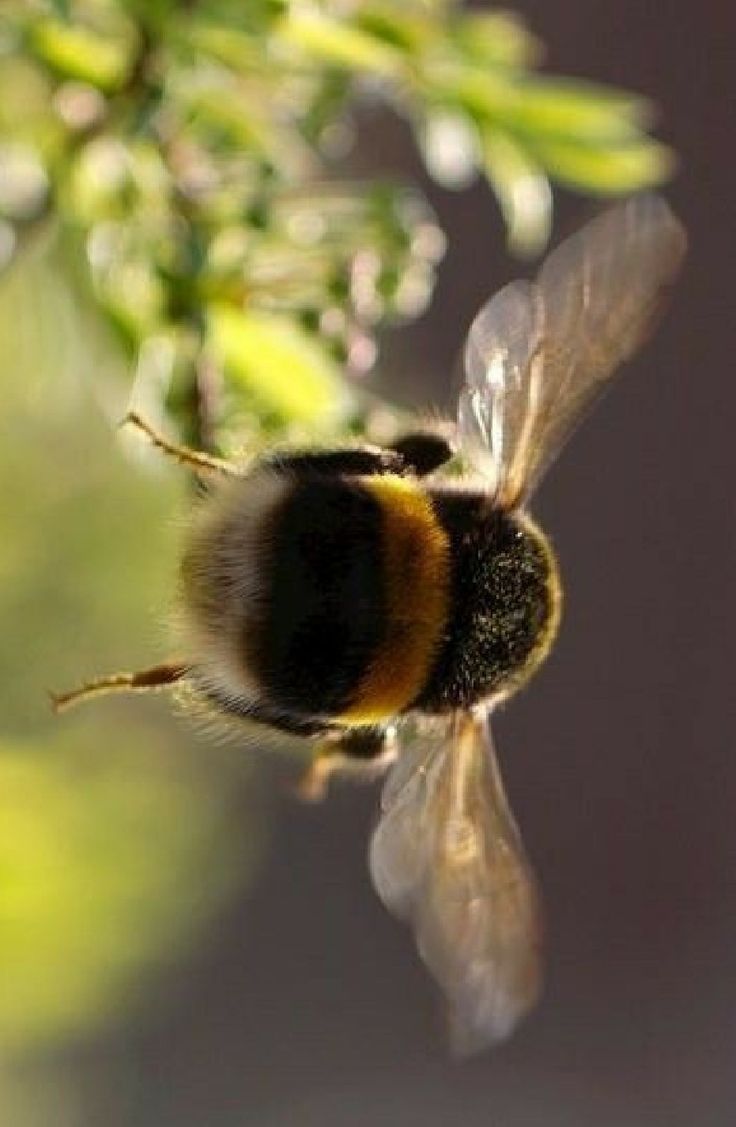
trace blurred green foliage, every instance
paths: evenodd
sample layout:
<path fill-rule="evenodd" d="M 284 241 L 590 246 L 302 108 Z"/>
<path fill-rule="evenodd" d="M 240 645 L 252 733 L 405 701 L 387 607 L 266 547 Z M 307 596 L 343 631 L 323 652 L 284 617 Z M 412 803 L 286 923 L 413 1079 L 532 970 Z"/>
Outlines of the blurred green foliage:
<path fill-rule="evenodd" d="M 0 952 L 5 970 L 0 1008 L 0 1045 L 3 1055 L 51 1046 L 150 1004 L 145 988 L 164 989 L 163 970 L 180 960 L 230 891 L 246 882 L 251 868 L 246 850 L 235 850 L 237 836 L 220 793 L 176 746 L 167 748 L 154 728 L 127 723 L 105 739 L 103 755 L 99 735 L 91 725 L 33 743 L 0 743 L 0 873 Z"/>
<path fill-rule="evenodd" d="M 446 0 L 187 0 L 6 0 L 0 9 L 0 265 L 7 264 L 38 228 L 51 221 L 73 251 L 77 285 L 89 286 L 136 364 L 135 405 L 169 421 L 191 442 L 222 449 L 238 429 L 270 433 L 290 428 L 327 438 L 360 421 L 360 406 L 343 376 L 371 367 L 379 326 L 418 314 L 428 302 L 443 240 L 432 213 L 416 190 L 391 182 L 352 183 L 336 174 L 354 136 L 352 110 L 360 100 L 386 103 L 409 122 L 430 174 L 445 186 L 461 188 L 479 174 L 487 179 L 504 213 L 511 249 L 528 254 L 542 249 L 551 227 L 551 179 L 588 193 L 627 193 L 661 181 L 673 166 L 671 152 L 645 134 L 652 110 L 641 97 L 537 72 L 541 46 L 516 16 L 506 11 L 467 11 Z"/>
<path fill-rule="evenodd" d="M 40 242 L 0 284 L 0 365 L 6 374 L 0 435 L 0 473 L 6 486 L 0 497 L 0 618 L 3 628 L 0 650 L 0 1106 L 0 1122 L 21 1126 L 26 1118 L 9 1118 L 8 1063 L 67 1046 L 113 1020 L 135 1019 L 164 995 L 198 940 L 239 888 L 247 886 L 261 852 L 267 819 L 250 758 L 237 749 L 198 744 L 164 704 L 126 698 L 58 720 L 48 706 L 47 689 L 74 682 L 100 664 L 155 661 L 162 647 L 179 537 L 171 522 L 180 476 L 158 460 L 130 461 L 112 437 L 103 413 L 82 409 L 100 364 L 124 387 L 126 374 L 89 305 L 73 300 L 59 268 L 59 248 Z M 43 1122 L 66 1122 L 59 1105 Z"/>

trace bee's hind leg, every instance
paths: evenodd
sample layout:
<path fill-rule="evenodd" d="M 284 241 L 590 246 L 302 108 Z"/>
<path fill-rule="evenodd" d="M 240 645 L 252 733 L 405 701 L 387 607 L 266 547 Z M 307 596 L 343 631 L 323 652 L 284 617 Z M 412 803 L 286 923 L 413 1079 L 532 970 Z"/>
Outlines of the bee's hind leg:
<path fill-rule="evenodd" d="M 333 775 L 339 775 L 361 781 L 370 781 L 381 776 L 392 763 L 396 755 L 395 731 L 392 727 L 384 728 L 371 727 L 351 729 L 338 736 L 328 736 L 318 744 L 312 762 L 296 785 L 296 796 L 304 802 L 319 802 L 325 798 Z"/>

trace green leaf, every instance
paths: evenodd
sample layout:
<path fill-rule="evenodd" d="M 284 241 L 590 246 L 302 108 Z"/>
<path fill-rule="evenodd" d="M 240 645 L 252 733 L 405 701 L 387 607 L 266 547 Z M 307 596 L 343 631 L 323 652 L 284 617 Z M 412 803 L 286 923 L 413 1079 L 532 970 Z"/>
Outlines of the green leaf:
<path fill-rule="evenodd" d="M 540 165 L 514 137 L 500 130 L 490 128 L 484 131 L 482 138 L 482 162 L 487 177 L 499 202 L 506 224 L 509 249 L 514 253 L 524 256 L 537 254 L 549 240 L 552 217 L 552 196 L 549 181 Z"/>
<path fill-rule="evenodd" d="M 184 32 L 190 46 L 216 59 L 236 71 L 244 72 L 259 66 L 263 61 L 262 45 L 256 38 L 234 28 L 219 26 L 213 22 L 192 23 L 189 27 L 185 25 Z"/>
<path fill-rule="evenodd" d="M 360 27 L 374 37 L 409 54 L 418 54 L 433 43 L 441 33 L 437 21 L 428 16 L 426 10 L 411 9 L 402 11 L 396 3 L 386 3 L 380 2 L 365 4 L 355 13 Z"/>
<path fill-rule="evenodd" d="M 508 73 L 487 71 L 474 66 L 449 65 L 429 71 L 425 78 L 429 91 L 439 97 L 458 103 L 479 122 L 491 124 L 523 134 L 527 137 L 569 138 L 581 142 L 622 144 L 637 139 L 653 110 L 645 99 L 615 90 L 574 80 L 558 79 L 521 79 Z"/>
<path fill-rule="evenodd" d="M 456 39 L 465 52 L 476 61 L 493 66 L 521 67 L 533 64 L 541 54 L 541 44 L 528 30 L 520 17 L 507 11 L 469 13 L 461 17 L 456 30 Z"/>
<path fill-rule="evenodd" d="M 477 120 L 491 120 L 501 123 L 505 122 L 509 108 L 513 106 L 516 96 L 514 86 L 507 75 L 454 61 L 442 63 L 430 60 L 430 64 L 424 68 L 422 76 L 425 96 L 435 102 L 457 105 Z"/>
<path fill-rule="evenodd" d="M 127 74 L 131 55 L 130 44 L 121 39 L 101 35 L 78 24 L 73 25 L 50 19 L 37 22 L 31 27 L 30 42 L 34 54 L 62 76 L 87 82 L 103 91 L 113 91 L 121 85 Z"/>
<path fill-rule="evenodd" d="M 392 78 L 402 75 L 405 65 L 403 55 L 398 49 L 364 31 L 311 10 L 294 9 L 278 26 L 279 36 L 284 42 L 299 49 L 313 58 L 325 64 L 366 72 L 383 77 Z"/>
<path fill-rule="evenodd" d="M 577 141 L 620 142 L 632 139 L 652 116 L 652 108 L 645 99 L 616 90 L 577 80 L 546 78 L 542 80 L 526 80 L 518 84 L 515 91 L 516 96 L 506 108 L 506 124 L 511 128 L 535 135 L 570 137 Z"/>
<path fill-rule="evenodd" d="M 242 388 L 258 410 L 266 417 L 275 417 L 283 424 L 309 424 L 320 426 L 338 422 L 349 410 L 350 398 L 340 370 L 317 339 L 304 330 L 289 316 L 262 311 L 236 309 L 223 304 L 210 305 L 207 315 L 207 341 L 234 383 Z"/>
<path fill-rule="evenodd" d="M 625 145 L 602 148 L 569 141 L 541 139 L 529 143 L 533 153 L 553 178 L 574 188 L 590 193 L 605 195 L 615 195 L 638 191 L 659 184 L 671 175 L 675 166 L 675 158 L 671 149 L 655 141 L 644 139 Z"/>

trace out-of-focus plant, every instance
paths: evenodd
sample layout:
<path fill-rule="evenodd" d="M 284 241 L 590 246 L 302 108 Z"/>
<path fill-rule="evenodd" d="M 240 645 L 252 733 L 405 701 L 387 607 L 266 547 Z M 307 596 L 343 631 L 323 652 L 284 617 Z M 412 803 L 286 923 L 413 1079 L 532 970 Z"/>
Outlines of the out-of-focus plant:
<path fill-rule="evenodd" d="M 42 744 L 0 744 L 0 866 L 4 875 L 0 903 L 0 950 L 6 970 L 0 1002 L 0 1050 L 3 1058 L 70 1039 L 111 1019 L 145 1010 L 151 985 L 163 993 L 166 974 L 187 954 L 235 889 L 246 885 L 259 849 L 246 850 L 221 793 L 176 745 L 163 750 L 160 732 L 126 724 L 124 734 L 106 740 L 105 755 L 93 727 Z M 260 836 L 262 823 L 252 802 L 252 841 Z M 157 755 L 149 754 L 156 739 Z"/>
<path fill-rule="evenodd" d="M 121 368 L 90 307 L 71 299 L 57 254 L 26 255 L 4 281 L 0 298 L 0 369 L 9 375 L 4 384 L 0 477 L 10 484 L 0 499 L 0 615 L 0 970 L 0 1124 L 25 1127 L 27 1116 L 13 1106 L 9 1075 L 21 1061 L 30 1064 L 113 1023 L 135 1022 L 186 986 L 188 969 L 199 943 L 255 874 L 268 834 L 268 808 L 258 782 L 256 758 L 208 742 L 206 751 L 151 701 L 108 701 L 104 709 L 81 710 L 60 725 L 47 706 L 47 688 L 71 681 L 104 657 L 114 663 L 149 659 L 157 652 L 171 595 L 171 561 L 179 534 L 169 520 L 179 489 L 179 475 L 164 467 L 154 476 L 128 461 L 95 411 L 80 411 L 81 393 L 100 366 Z M 59 1096 L 36 1122 L 79 1125 L 84 1117 L 62 1112 Z"/>
<path fill-rule="evenodd" d="M 444 186 L 460 188 L 481 173 L 492 187 L 505 217 L 510 247 L 519 254 L 539 251 L 549 235 L 552 179 L 587 193 L 624 194 L 664 179 L 671 167 L 671 153 L 644 133 L 651 112 L 644 100 L 618 91 L 536 72 L 540 46 L 516 16 L 502 11 L 465 11 L 444 0 L 128 0 L 5 0 L 0 10 L 0 264 L 7 264 L 35 231 L 49 223 L 70 250 L 78 285 L 89 282 L 102 309 L 118 329 L 136 372 L 134 395 L 149 416 L 167 415 L 189 441 L 225 449 L 234 430 L 266 433 L 294 426 L 327 436 L 359 423 L 360 413 L 343 372 L 361 372 L 372 365 L 379 326 L 418 314 L 428 302 L 443 240 L 432 213 L 418 192 L 391 182 L 354 183 L 336 177 L 335 168 L 352 140 L 351 109 L 359 99 L 383 100 L 409 121 L 430 174 Z"/>

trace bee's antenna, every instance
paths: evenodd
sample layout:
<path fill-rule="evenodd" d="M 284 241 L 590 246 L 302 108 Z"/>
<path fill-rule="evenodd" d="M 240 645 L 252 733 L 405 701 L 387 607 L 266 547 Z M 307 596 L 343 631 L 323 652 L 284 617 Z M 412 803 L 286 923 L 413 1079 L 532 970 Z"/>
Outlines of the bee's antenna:
<path fill-rule="evenodd" d="M 200 451 L 196 451 L 186 446 L 174 443 L 161 434 L 135 411 L 129 411 L 120 423 L 119 428 L 131 425 L 146 435 L 155 447 L 183 464 L 191 466 L 197 474 L 204 475 L 215 473 L 221 476 L 241 476 L 240 469 L 226 461 Z"/>
<path fill-rule="evenodd" d="M 150 691 L 173 685 L 184 677 L 189 670 L 185 664 L 171 662 L 152 667 L 146 670 L 135 672 L 124 672 L 94 679 L 71 691 L 60 694 L 49 692 L 52 710 L 57 713 L 94 696 L 120 691 Z"/>

